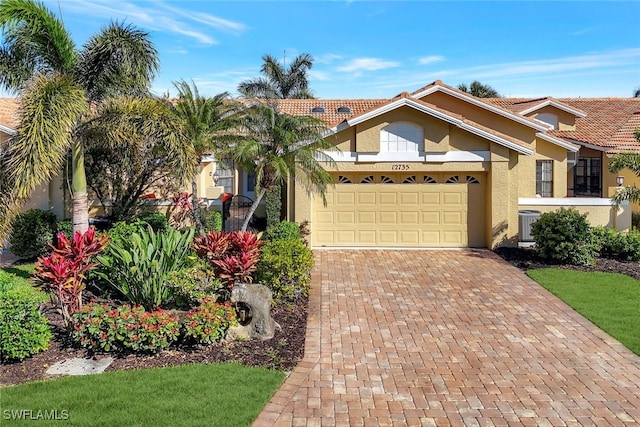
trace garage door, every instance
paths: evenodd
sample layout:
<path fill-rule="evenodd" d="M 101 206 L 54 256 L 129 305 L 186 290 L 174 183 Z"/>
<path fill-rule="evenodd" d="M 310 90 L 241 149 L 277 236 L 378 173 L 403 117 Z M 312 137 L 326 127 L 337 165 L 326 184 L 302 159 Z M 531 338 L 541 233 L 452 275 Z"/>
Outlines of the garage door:
<path fill-rule="evenodd" d="M 466 175 L 452 175 L 448 178 L 430 175 L 410 176 L 378 175 L 340 175 L 335 178 L 338 183 L 328 191 L 326 207 L 317 197 L 312 205 L 312 246 L 386 246 L 409 247 L 470 247 L 469 230 L 469 183 Z M 480 183 L 475 177 L 468 177 L 475 185 Z M 471 245 L 478 246 L 476 239 L 472 236 Z M 480 207 L 481 215 L 484 219 L 484 208 Z M 472 188 L 476 193 L 481 189 Z"/>

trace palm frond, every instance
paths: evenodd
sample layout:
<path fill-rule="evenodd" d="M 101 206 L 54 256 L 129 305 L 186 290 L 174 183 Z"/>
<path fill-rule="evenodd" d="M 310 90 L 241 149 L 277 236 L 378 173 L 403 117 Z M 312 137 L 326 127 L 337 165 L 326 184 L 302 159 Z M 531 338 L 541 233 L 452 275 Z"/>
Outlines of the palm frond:
<path fill-rule="evenodd" d="M 30 69 L 32 73 L 17 73 L 8 78 L 3 79 L 4 84 L 10 83 L 13 90 L 17 90 L 24 81 L 25 76 L 30 76 L 36 71 L 71 72 L 76 63 L 77 57 L 76 49 L 71 37 L 60 20 L 52 13 L 42 3 L 30 0 L 5 0 L 0 3 L 0 25 L 4 32 L 5 51 L 10 53 L 10 57 L 19 59 L 30 58 L 32 62 Z M 27 65 L 22 61 L 21 66 Z"/>
<path fill-rule="evenodd" d="M 638 176 L 640 176 L 640 154 L 636 153 L 619 153 L 614 156 L 611 160 L 608 167 L 610 172 L 615 174 L 624 169 L 628 169 L 634 172 Z"/>
<path fill-rule="evenodd" d="M 91 100 L 121 95 L 142 96 L 148 94 L 149 88 L 159 68 L 158 53 L 149 38 L 148 33 L 136 29 L 129 25 L 123 25 L 116 22 L 104 28 L 97 34 L 90 38 L 84 46 L 74 71 L 78 80 L 86 89 Z"/>
<path fill-rule="evenodd" d="M 100 106 L 94 118 L 81 126 L 78 130 L 78 135 L 86 144 L 99 145 L 117 150 L 121 147 L 131 146 L 135 144 L 143 145 L 147 142 L 155 147 L 164 151 L 168 160 L 167 166 L 174 170 L 175 175 L 179 180 L 186 182 L 196 174 L 198 165 L 193 161 L 196 157 L 192 146 L 184 143 L 184 136 L 181 132 L 180 124 L 166 103 L 160 99 L 148 97 L 144 98 L 124 97 L 106 99 Z M 126 155 L 125 149 L 122 155 Z"/>
<path fill-rule="evenodd" d="M 50 179 L 52 175 L 58 172 L 63 162 L 65 154 L 71 143 L 71 132 L 82 114 L 88 110 L 85 91 L 77 86 L 67 74 L 44 75 L 40 74 L 35 76 L 28 86 L 23 92 L 19 112 L 20 123 L 8 151 L 8 167 L 11 172 L 11 178 L 16 183 L 13 190 L 17 198 L 26 198 L 38 184 Z"/>

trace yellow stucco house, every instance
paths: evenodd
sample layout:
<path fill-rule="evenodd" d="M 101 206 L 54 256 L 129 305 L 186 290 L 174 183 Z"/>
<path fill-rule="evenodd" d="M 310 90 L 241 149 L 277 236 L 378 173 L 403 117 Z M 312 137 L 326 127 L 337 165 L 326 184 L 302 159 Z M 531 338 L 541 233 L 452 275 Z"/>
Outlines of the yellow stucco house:
<path fill-rule="evenodd" d="M 326 136 L 338 149 L 328 153 L 335 161 L 335 167 L 328 166 L 336 184 L 329 188 L 326 205 L 317 197 L 290 183 L 285 190 L 284 202 L 287 219 L 298 222 L 309 219 L 312 247 L 493 247 L 517 244 L 521 237 L 522 211 L 551 211 L 563 206 L 586 212 L 592 225 L 605 225 L 626 231 L 631 225 L 631 205 L 613 208 L 608 197 L 617 186 L 619 178 L 609 173 L 607 168 L 610 157 L 620 151 L 640 151 L 640 146 L 633 136 L 633 130 L 640 125 L 640 99 L 607 98 L 603 99 L 517 99 L 509 98 L 479 99 L 437 80 L 411 93 L 405 92 L 391 99 L 325 100 L 280 100 L 279 109 L 286 114 L 315 116 L 326 122 L 329 129 Z M 220 194 L 225 191 L 250 197 L 254 194 L 255 181 L 250 171 L 243 171 L 226 162 L 218 164 L 214 158 L 204 158 L 198 194 L 217 206 Z M 60 204 L 56 188 L 60 183 L 53 182 L 41 189 L 43 194 L 33 197 L 43 203 L 45 192 L 48 196 L 46 206 L 54 208 Z M 635 174 L 621 173 L 625 185 L 636 183 Z M 9 135 L 12 127 L 8 123 L 0 131 Z"/>

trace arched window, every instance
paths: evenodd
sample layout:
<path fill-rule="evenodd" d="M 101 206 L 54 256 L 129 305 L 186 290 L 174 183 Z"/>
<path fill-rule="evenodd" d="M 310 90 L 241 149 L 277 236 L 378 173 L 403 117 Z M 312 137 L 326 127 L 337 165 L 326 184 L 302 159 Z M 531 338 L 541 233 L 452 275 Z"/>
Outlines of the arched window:
<path fill-rule="evenodd" d="M 380 148 L 382 152 L 420 152 L 424 151 L 424 142 L 423 131 L 421 127 L 411 123 L 405 122 L 397 122 L 385 126 L 380 132 Z"/>
<path fill-rule="evenodd" d="M 558 118 L 556 115 L 549 113 L 541 113 L 534 117 L 538 120 L 548 124 L 552 126 L 554 128 L 552 129 L 557 129 L 558 125 Z"/>

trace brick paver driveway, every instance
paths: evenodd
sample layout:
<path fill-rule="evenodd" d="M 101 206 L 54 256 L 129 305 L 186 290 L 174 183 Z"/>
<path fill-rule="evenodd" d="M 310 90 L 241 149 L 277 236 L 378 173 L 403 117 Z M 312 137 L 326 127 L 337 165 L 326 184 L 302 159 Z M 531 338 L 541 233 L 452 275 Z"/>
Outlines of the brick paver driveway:
<path fill-rule="evenodd" d="M 517 270 L 488 251 L 381 251 L 377 250 L 345 251 L 317 250 L 310 306 L 305 357 L 265 408 L 255 426 L 310 426 L 407 425 L 411 426 L 482 425 L 534 425 L 551 426 L 578 425 L 638 425 L 640 421 L 640 359 Z"/>

